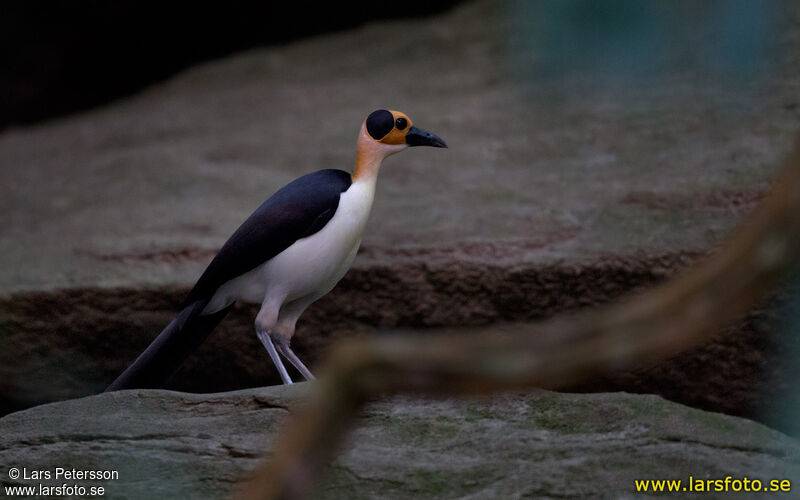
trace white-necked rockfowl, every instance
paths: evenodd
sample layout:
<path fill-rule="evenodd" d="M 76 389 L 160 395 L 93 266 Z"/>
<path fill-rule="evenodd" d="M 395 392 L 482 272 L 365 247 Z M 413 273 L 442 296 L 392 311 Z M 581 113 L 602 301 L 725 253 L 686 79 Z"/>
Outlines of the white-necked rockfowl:
<path fill-rule="evenodd" d="M 384 159 L 411 146 L 447 147 L 444 141 L 435 135 L 414 126 L 409 117 L 399 111 L 377 110 L 370 114 L 362 125 L 357 144 L 356 166 L 353 174 L 337 169 L 322 170 L 302 176 L 279 190 L 262 204 L 231 236 L 208 266 L 186 298 L 183 309 L 146 349 L 106 390 L 160 387 L 174 374 L 189 354 L 201 344 L 219 323 L 237 300 L 262 304 L 255 320 L 255 330 L 285 384 L 292 381 L 278 353 L 283 356 L 307 379 L 315 378 L 289 347 L 297 320 L 308 306 L 331 290 L 349 269 L 356 255 L 373 202 L 379 170 Z"/>

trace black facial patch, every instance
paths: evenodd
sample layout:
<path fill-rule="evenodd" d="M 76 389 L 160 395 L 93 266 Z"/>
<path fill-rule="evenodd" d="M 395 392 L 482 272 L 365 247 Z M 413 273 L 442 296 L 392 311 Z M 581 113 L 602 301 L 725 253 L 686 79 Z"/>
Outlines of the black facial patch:
<path fill-rule="evenodd" d="M 394 127 L 394 118 L 391 112 L 387 110 L 376 110 L 370 114 L 366 120 L 366 125 L 367 131 L 372 138 L 376 140 L 379 140 L 386 136 Z"/>

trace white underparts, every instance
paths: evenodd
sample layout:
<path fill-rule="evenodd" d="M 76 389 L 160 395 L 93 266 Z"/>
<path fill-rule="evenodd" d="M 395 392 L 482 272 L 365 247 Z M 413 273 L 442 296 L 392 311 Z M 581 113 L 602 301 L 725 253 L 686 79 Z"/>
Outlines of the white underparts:
<path fill-rule="evenodd" d="M 293 324 L 308 305 L 331 290 L 351 266 L 360 244 L 364 228 L 368 220 L 374 198 L 377 175 L 357 179 L 340 197 L 339 204 L 333 217 L 320 231 L 296 242 L 268 261 L 247 273 L 227 282 L 220 287 L 204 310 L 206 314 L 220 310 L 237 300 L 263 304 L 260 317 L 271 317 L 277 323 L 279 313 L 283 314 L 283 308 L 294 303 L 295 307 L 286 307 L 285 315 L 293 316 L 279 319 L 291 323 L 293 331 Z"/>

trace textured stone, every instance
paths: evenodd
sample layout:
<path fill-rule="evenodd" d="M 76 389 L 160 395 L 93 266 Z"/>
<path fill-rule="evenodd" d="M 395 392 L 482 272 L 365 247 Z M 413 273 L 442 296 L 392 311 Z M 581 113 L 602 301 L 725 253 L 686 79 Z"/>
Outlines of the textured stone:
<path fill-rule="evenodd" d="M 332 294 L 315 304 L 301 320 L 295 342 L 304 360 L 322 360 L 331 341 L 346 335 L 383 333 L 395 328 L 461 327 L 527 321 L 604 302 L 662 280 L 713 249 L 759 200 L 800 123 L 797 92 L 800 81 L 800 10 L 790 4 L 779 26 L 766 34 L 768 78 L 713 79 L 707 68 L 676 57 L 678 67 L 644 81 L 591 73 L 540 74 L 520 72 L 540 55 L 525 41 L 523 3 L 478 1 L 430 19 L 377 23 L 355 30 L 244 53 L 190 69 L 135 96 L 109 106 L 43 124 L 6 130 L 0 137 L 0 377 L 0 414 L 39 403 L 91 394 L 106 386 L 170 320 L 186 291 L 233 229 L 266 197 L 295 176 L 323 167 L 351 168 L 358 125 L 376 107 L 402 108 L 420 125 L 438 133 L 450 143 L 450 150 L 410 150 L 388 160 L 382 173 L 374 213 L 354 268 Z M 701 407 L 755 416 L 778 387 L 791 385 L 775 352 L 784 350 L 784 340 L 756 310 L 725 338 L 648 371 L 629 374 L 590 387 L 655 392 Z M 254 308 L 241 305 L 177 375 L 171 388 L 204 392 L 235 389 L 278 380 L 252 331 Z"/>
<path fill-rule="evenodd" d="M 622 393 L 585 395 L 536 391 L 473 399 L 429 399 L 397 397 L 368 405 L 314 498 L 567 498 L 634 497 L 634 479 L 667 479 L 746 477 L 763 481 L 788 478 L 795 483 L 800 475 L 800 442 L 746 419 L 692 409 L 657 397 Z M 256 465 L 293 407 L 304 399 L 306 383 L 287 388 L 280 386 L 206 395 L 159 391 L 125 391 L 40 406 L 0 418 L 0 485 L 37 485 L 39 481 L 8 480 L 9 467 L 50 470 L 56 467 L 118 470 L 119 481 L 77 481 L 78 485 L 105 485 L 108 498 L 222 498 Z"/>
<path fill-rule="evenodd" d="M 403 109 L 421 126 L 436 132 L 450 143 L 450 150 L 413 149 L 388 159 L 381 175 L 374 213 L 363 243 L 374 252 L 359 258 L 359 265 L 390 264 L 399 253 L 471 246 L 476 257 L 497 258 L 487 245 L 520 264 L 591 256 L 705 250 L 718 243 L 759 198 L 800 123 L 796 91 L 800 77 L 798 11 L 789 1 L 785 21 L 763 34 L 770 76 L 737 81 L 710 78 L 707 68 L 678 61 L 657 78 L 640 80 L 593 72 L 568 72 L 551 75 L 522 73 L 544 50 L 520 40 L 530 29 L 523 1 L 517 3 L 475 1 L 428 19 L 387 22 L 278 47 L 258 49 L 194 68 L 114 105 L 40 125 L 6 130 L 0 140 L 0 293 L 61 287 L 191 285 L 217 248 L 262 200 L 294 177 L 321 168 L 352 168 L 358 127 L 369 112 L 380 107 Z"/>

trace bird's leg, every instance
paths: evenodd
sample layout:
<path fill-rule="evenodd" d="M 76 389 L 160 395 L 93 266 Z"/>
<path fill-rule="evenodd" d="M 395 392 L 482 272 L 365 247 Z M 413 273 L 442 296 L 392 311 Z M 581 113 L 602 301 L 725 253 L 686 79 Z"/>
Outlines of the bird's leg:
<path fill-rule="evenodd" d="M 274 346 L 270 335 L 265 331 L 257 329 L 257 336 L 265 347 L 268 353 L 279 373 L 284 384 L 292 384 L 292 381 L 276 350 L 275 346 Z"/>
<path fill-rule="evenodd" d="M 315 378 L 308 368 L 307 368 L 291 349 L 288 340 L 283 337 L 276 337 L 275 342 L 277 350 L 303 375 L 306 380 L 315 380 Z"/>
<path fill-rule="evenodd" d="M 273 338 L 277 351 L 293 365 L 303 376 L 307 380 L 316 380 L 311 372 L 292 350 L 290 346 L 290 341 L 294 334 L 297 321 L 305 309 L 323 294 L 314 293 L 293 301 L 281 307 L 278 320 L 272 330 Z"/>

